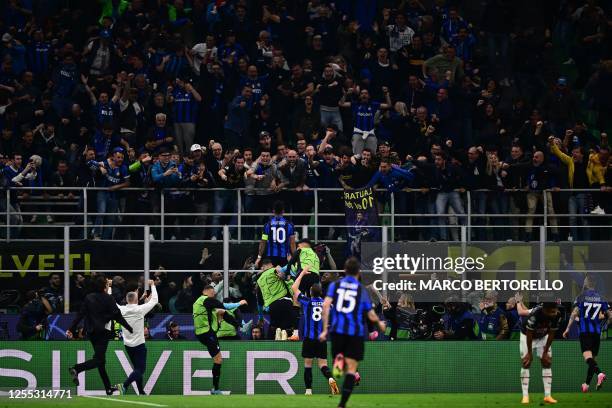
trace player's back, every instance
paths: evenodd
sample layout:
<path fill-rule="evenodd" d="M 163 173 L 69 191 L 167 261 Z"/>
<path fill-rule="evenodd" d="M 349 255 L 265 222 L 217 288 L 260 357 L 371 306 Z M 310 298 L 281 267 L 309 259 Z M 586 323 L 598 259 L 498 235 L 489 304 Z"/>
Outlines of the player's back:
<path fill-rule="evenodd" d="M 577 307 L 579 311 L 579 327 L 580 333 L 590 333 L 601 334 L 601 323 L 600 314 L 606 312 L 609 308 L 608 304 L 598 292 L 592 289 L 588 289 L 578 296 L 575 303 L 575 307 Z"/>
<path fill-rule="evenodd" d="M 346 277 L 331 284 L 328 289 L 327 296 L 333 298 L 333 308 L 331 311 L 331 323 L 330 332 L 352 336 L 364 337 L 367 331 L 365 317 L 366 313 L 372 309 L 372 304 L 368 294 L 364 286 L 354 276 L 346 276 Z"/>
<path fill-rule="evenodd" d="M 291 223 L 282 216 L 275 216 L 277 215 L 271 217 L 264 227 L 264 235 L 267 240 L 267 246 L 266 250 L 267 256 L 286 258 L 290 251 L 290 238 L 294 233 L 294 228 L 292 223 Z"/>
<path fill-rule="evenodd" d="M 303 337 L 315 340 L 317 339 L 322 330 L 322 323 L 323 299 L 319 297 L 310 298 L 300 294 L 298 299 L 303 311 Z"/>

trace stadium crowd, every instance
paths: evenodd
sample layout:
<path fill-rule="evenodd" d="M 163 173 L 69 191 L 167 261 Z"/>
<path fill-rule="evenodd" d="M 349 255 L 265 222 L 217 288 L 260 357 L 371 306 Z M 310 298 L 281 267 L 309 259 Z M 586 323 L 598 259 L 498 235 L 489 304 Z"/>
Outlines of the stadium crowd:
<path fill-rule="evenodd" d="M 104 187 L 88 195 L 89 213 L 109 213 L 92 218 L 89 239 L 137 237 L 139 232 L 104 225 L 158 223 L 153 217 L 119 214 L 159 212 L 160 194 L 164 194 L 166 213 L 216 213 L 212 218 L 167 216 L 166 225 L 179 224 L 168 236 L 191 239 L 219 239 L 222 225 L 233 221 L 217 214 L 237 211 L 236 188 L 245 188 L 242 207 L 246 213 L 268 213 L 274 198 L 284 200 L 287 213 L 312 213 L 314 188 L 356 188 L 374 184 L 395 193 L 395 212 L 446 215 L 452 210 L 464 224 L 467 205 L 464 190 L 470 190 L 472 214 L 536 214 L 545 200 L 548 214 L 609 214 L 612 173 L 607 135 L 611 122 L 612 70 L 609 3 L 592 0 L 560 2 L 380 0 L 376 1 L 224 0 L 101 0 L 97 2 L 8 0 L 2 4 L 0 90 L 0 180 L 4 187 L 26 187 L 10 193 L 11 224 L 71 221 L 69 216 L 43 215 L 51 208 L 36 203 L 76 202 L 83 211 L 80 192 L 32 190 L 27 187 Z M 534 217 L 525 217 L 525 229 L 495 229 L 494 239 L 532 239 Z M 318 194 L 319 213 L 343 212 L 339 191 Z M 446 229 L 429 228 L 419 232 L 400 228 L 399 238 L 448 240 Z M 577 228 L 551 233 L 552 239 L 589 239 L 602 231 Z M 395 225 L 447 224 L 445 216 L 420 219 L 398 218 Z M 518 219 L 475 217 L 472 225 L 518 225 Z M 550 225 L 586 226 L 589 217 L 551 218 Z M 20 216 L 25 203 L 42 215 Z M 474 228 L 475 239 L 487 239 L 485 228 Z M 554 192 L 566 188 L 601 190 L 597 192 Z M 180 224 L 217 226 L 212 229 L 180 228 Z M 127 187 L 153 187 L 156 191 L 120 191 Z M 389 202 L 389 193 L 378 195 L 381 207 Z M 293 217 L 296 225 L 308 223 L 308 217 Z M 6 211 L 6 200 L 0 200 L 0 211 Z M 330 229 L 331 239 L 343 235 Z M 190 191 L 167 190 L 188 187 Z"/>

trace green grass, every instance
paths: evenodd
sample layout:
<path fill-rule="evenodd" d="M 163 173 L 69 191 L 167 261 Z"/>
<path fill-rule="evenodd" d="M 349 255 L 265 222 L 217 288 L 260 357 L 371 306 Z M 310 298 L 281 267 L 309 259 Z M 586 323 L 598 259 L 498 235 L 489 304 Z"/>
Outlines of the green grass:
<path fill-rule="evenodd" d="M 322 395 L 305 396 L 301 395 L 263 395 L 199 396 L 154 395 L 143 397 L 132 396 L 87 398 L 83 397 L 59 400 L 10 400 L 6 398 L 0 398 L 0 407 L 41 407 L 45 408 L 56 407 L 81 408 L 128 408 L 147 407 L 156 408 L 173 407 L 196 408 L 206 407 L 223 408 L 248 407 L 281 408 L 305 407 L 316 408 L 335 407 L 340 399 L 336 396 Z M 495 408 L 520 407 L 521 394 L 440 394 L 356 394 L 351 397 L 348 406 L 354 408 L 384 407 L 432 408 L 442 407 L 453 408 L 491 407 Z M 585 394 L 577 393 L 560 393 L 552 395 L 560 402 L 555 406 L 578 408 L 585 407 L 612 408 L 612 393 L 596 392 Z M 541 394 L 532 394 L 529 407 L 543 406 Z"/>

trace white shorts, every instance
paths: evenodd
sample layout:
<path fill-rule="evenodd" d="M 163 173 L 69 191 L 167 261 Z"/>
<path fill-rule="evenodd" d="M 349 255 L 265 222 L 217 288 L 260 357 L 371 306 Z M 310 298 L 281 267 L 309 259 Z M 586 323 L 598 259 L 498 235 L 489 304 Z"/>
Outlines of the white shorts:
<path fill-rule="evenodd" d="M 547 341 L 548 335 L 538 339 L 533 339 L 532 344 L 532 353 L 536 355 L 537 357 L 542 358 L 543 352 Z M 524 358 L 528 351 L 527 344 L 527 339 L 525 334 L 521 333 L 520 336 L 520 352 L 521 358 Z M 548 351 L 548 356 L 552 358 L 552 345 Z"/>

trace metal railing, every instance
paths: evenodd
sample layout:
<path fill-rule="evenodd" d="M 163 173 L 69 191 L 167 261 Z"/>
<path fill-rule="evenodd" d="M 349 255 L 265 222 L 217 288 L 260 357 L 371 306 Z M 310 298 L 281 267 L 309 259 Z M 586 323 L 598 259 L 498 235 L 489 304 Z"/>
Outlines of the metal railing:
<path fill-rule="evenodd" d="M 70 262 L 72 246 L 70 235 L 71 226 L 63 226 L 63 269 L 36 269 L 32 268 L 20 269 L 1 269 L 0 272 L 17 273 L 63 273 L 63 283 L 64 313 L 70 313 L 70 295 L 71 273 L 90 273 L 93 269 L 80 269 L 72 267 Z M 229 226 L 224 224 L 223 229 L 222 255 L 223 259 L 222 268 L 208 269 L 163 269 L 164 273 L 172 274 L 177 273 L 209 273 L 223 271 L 223 298 L 230 297 L 230 274 L 254 272 L 254 269 L 246 269 L 242 268 L 232 269 L 230 265 L 230 251 Z M 128 274 L 142 274 L 144 278 L 144 288 L 148 290 L 148 284 L 151 274 L 151 253 L 150 226 L 143 225 L 143 259 L 142 268 L 121 269 L 119 265 L 111 270 L 95 269 L 97 273 Z M 551 269 L 546 266 L 546 248 L 550 245 L 547 239 L 547 227 L 540 226 L 535 229 L 539 236 L 533 243 L 538 249 L 539 265 L 532 269 L 521 269 L 521 272 L 538 272 L 540 279 L 544 279 L 545 273 L 549 272 L 562 271 L 558 269 Z M 386 257 L 387 255 L 391 226 L 381 226 L 381 256 Z M 461 256 L 466 257 L 469 243 L 467 231 L 468 227 L 464 225 L 459 227 L 460 233 Z M 386 269 L 380 276 L 384 286 L 389 280 L 389 273 Z M 343 272 L 338 269 L 321 269 L 320 273 L 331 272 Z M 308 237 L 308 229 L 305 225 L 300 232 L 304 237 Z M 497 272 L 517 272 L 511 269 L 501 269 Z M 381 290 L 382 296 L 388 296 L 387 289 Z M 154 274 L 159 269 L 153 269 Z M 364 272 L 371 272 L 371 270 L 364 270 Z"/>
<path fill-rule="evenodd" d="M 14 187 L 6 190 L 4 206 L 6 210 L 0 213 L 5 232 L 0 240 L 8 241 L 20 239 L 12 233 L 12 228 L 60 228 L 62 223 L 47 225 L 30 225 L 23 222 L 23 217 L 34 216 L 44 216 L 71 217 L 73 221 L 64 223 L 79 225 L 83 232 L 82 237 L 89 238 L 88 229 L 94 226 L 93 219 L 99 217 L 147 217 L 148 225 L 159 230 L 160 241 L 168 240 L 167 228 L 208 228 L 221 229 L 222 225 L 182 224 L 178 226 L 168 225 L 168 217 L 178 218 L 195 217 L 235 217 L 235 222 L 228 225 L 238 233 L 235 238 L 240 242 L 249 240 L 244 238 L 244 229 L 262 226 L 244 221 L 270 216 L 269 213 L 245 211 L 244 201 L 245 197 L 257 193 L 256 189 L 179 189 L 127 188 L 118 191 L 122 194 L 138 192 L 152 192 L 150 212 L 90 212 L 91 194 L 100 191 L 108 191 L 108 188 L 90 187 Z M 588 193 L 599 194 L 607 200 L 610 194 L 594 189 L 558 189 L 535 192 L 522 190 L 507 190 L 500 194 L 506 195 L 532 193 L 541 194 L 542 212 L 530 214 L 516 213 L 487 213 L 481 210 L 474 211 L 473 199 L 477 193 L 501 193 L 485 190 L 454 190 L 461 193 L 465 214 L 445 213 L 421 213 L 396 211 L 398 193 L 387 193 L 385 189 L 378 192 L 386 193 L 386 200 L 379 201 L 381 225 L 390 225 L 390 241 L 394 241 L 396 234 L 396 228 L 445 228 L 439 221 L 451 217 L 457 218 L 461 224 L 467 226 L 467 236 L 469 241 L 474 230 L 487 224 L 481 220 L 542 218 L 543 225 L 547 227 L 552 219 L 595 219 L 608 221 L 612 214 L 569 213 L 549 214 L 548 207 L 549 193 L 557 194 Z M 167 212 L 168 195 L 175 191 L 219 194 L 234 191 L 236 195 L 236 212 Z M 302 192 L 310 202 L 311 211 L 305 213 L 287 212 L 285 216 L 305 218 L 313 231 L 313 239 L 320 241 L 320 228 L 347 228 L 347 226 L 331 222 L 346 215 L 342 212 L 321 211 L 321 199 L 332 199 L 324 193 L 338 192 L 338 200 L 343 189 L 318 188 Z M 14 197 L 20 193 L 61 193 L 76 192 L 72 201 L 79 211 L 25 211 L 17 210 L 10 204 L 19 201 Z M 432 189 L 404 189 L 402 194 L 438 194 L 439 191 Z M 113 225 L 103 225 L 109 228 L 137 228 L 143 225 L 120 223 Z M 435 197 L 422 197 L 430 201 L 429 206 L 435 210 Z M 512 226 L 486 225 L 495 228 Z M 422 225 L 413 220 L 427 221 Z M 573 225 L 582 229 L 585 225 Z M 21 222 L 15 222 L 14 218 L 21 219 Z M 35 201 L 26 203 L 36 205 Z M 330 222 L 324 222 L 327 218 Z"/>

